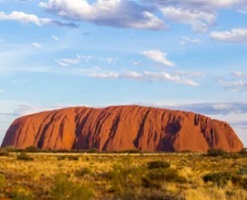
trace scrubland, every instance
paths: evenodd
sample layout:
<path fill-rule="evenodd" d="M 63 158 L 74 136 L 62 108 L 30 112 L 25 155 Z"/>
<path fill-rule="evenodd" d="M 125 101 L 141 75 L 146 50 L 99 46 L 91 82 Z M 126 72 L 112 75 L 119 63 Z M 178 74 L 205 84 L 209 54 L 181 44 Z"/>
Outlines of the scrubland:
<path fill-rule="evenodd" d="M 150 200 L 247 200 L 247 157 L 246 152 L 236 153 L 227 153 L 217 152 L 201 154 L 197 153 L 94 153 L 75 153 L 67 152 L 63 153 L 53 152 L 10 152 L 2 149 L 0 153 L 0 199 L 5 200 L 9 199 L 20 200 L 36 200 L 34 199 L 46 200 Z"/>

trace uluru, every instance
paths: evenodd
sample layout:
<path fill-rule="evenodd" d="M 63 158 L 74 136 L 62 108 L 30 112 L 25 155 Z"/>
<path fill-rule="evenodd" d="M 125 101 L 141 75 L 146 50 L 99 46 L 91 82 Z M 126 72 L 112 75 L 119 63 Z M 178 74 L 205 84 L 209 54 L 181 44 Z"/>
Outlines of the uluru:
<path fill-rule="evenodd" d="M 243 144 L 228 123 L 210 118 L 200 114 L 189 112 L 159 108 L 132 105 L 128 106 L 112 106 L 104 108 L 74 107 L 42 112 L 21 117 L 15 120 L 8 129 L 2 143 L 2 147 L 13 145 L 16 148 L 23 149 L 30 146 L 35 146 L 41 149 L 47 149 L 58 150 L 65 149 L 69 150 L 78 149 L 96 149 L 99 151 L 112 151 L 137 150 L 148 152 L 158 151 L 169 152 L 179 152 L 183 151 L 204 152 L 210 149 L 221 149 L 230 152 L 235 152 L 243 149 Z"/>

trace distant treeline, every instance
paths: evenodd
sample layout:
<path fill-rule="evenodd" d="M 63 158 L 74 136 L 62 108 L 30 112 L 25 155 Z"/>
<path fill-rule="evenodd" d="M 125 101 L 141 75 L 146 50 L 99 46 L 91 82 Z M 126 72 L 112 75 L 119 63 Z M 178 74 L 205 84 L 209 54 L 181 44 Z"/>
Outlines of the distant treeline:
<path fill-rule="evenodd" d="M 167 153 L 195 153 L 197 152 L 188 151 L 190 150 L 179 152 L 163 152 L 159 151 L 149 152 L 144 152 L 140 150 L 136 149 L 132 149 L 120 151 L 99 151 L 99 150 L 95 148 L 87 149 L 74 149 L 70 150 L 66 149 L 60 149 L 56 150 L 48 149 L 41 149 L 35 146 L 30 146 L 24 149 L 19 149 L 15 148 L 12 146 L 5 146 L 7 147 L 0 148 L 0 153 L 3 154 L 6 152 L 28 152 L 30 153 L 35 152 L 39 153 L 37 152 L 46 153 L 44 152 L 51 153 L 111 153 L 122 154 L 120 153 L 135 154 L 139 154 L 158 153 L 162 153 L 160 154 Z M 245 148 L 244 148 L 238 152 L 234 153 L 227 152 L 221 149 L 209 149 L 207 152 L 203 153 L 198 153 L 200 154 L 204 154 L 208 156 L 217 157 L 215 156 L 231 157 L 235 155 L 246 155 L 247 157 L 247 149 Z"/>

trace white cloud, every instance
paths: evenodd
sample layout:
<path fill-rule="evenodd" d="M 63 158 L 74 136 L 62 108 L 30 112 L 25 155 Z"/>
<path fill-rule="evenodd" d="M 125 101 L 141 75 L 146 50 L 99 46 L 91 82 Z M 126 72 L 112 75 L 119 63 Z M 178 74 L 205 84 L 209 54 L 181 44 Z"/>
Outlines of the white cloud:
<path fill-rule="evenodd" d="M 180 0 L 168 0 L 164 1 L 158 0 L 146 0 L 152 3 L 159 5 L 174 6 L 190 9 L 201 10 L 209 12 L 213 10 L 220 9 L 235 8 L 239 8 L 243 7 L 247 5 L 247 0 L 216 0 L 218 1 L 212 0 L 188 0 L 184 1 Z"/>
<path fill-rule="evenodd" d="M 154 62 L 158 62 L 170 67 L 175 66 L 175 64 L 171 61 L 166 58 L 167 57 L 167 53 L 161 51 L 156 49 L 152 50 L 142 51 L 139 53 L 145 56 L 151 60 L 156 61 Z"/>
<path fill-rule="evenodd" d="M 163 29 L 167 27 L 165 23 L 160 19 L 153 14 L 153 6 L 151 7 L 146 6 L 139 4 L 135 1 L 119 0 L 98 0 L 90 5 L 87 0 L 50 0 L 47 2 L 41 2 L 39 5 L 45 9 L 58 15 L 75 20 L 89 21 L 95 24 L 107 26 L 128 28 L 147 29 L 151 29 L 158 30 Z"/>
<path fill-rule="evenodd" d="M 210 35 L 212 39 L 223 42 L 238 43 L 243 44 L 247 44 L 247 28 L 237 28 L 229 31 L 217 32 L 216 31 L 212 32 L 211 33 Z"/>
<path fill-rule="evenodd" d="M 208 28 L 216 23 L 217 19 L 217 15 L 220 10 L 224 10 L 228 9 L 235 10 L 239 12 L 246 13 L 247 7 L 247 0 L 183 0 L 185 1 L 179 0 L 142 0 L 147 4 L 156 6 L 163 13 L 165 17 L 173 21 L 180 23 L 191 25 L 193 29 L 198 32 L 205 32 Z"/>
<path fill-rule="evenodd" d="M 57 60 L 55 60 L 55 62 L 62 66 L 67 67 L 67 66 L 79 64 L 81 61 L 80 57 L 77 56 L 77 58 L 73 58 L 69 59 L 68 58 L 64 58 Z"/>
<path fill-rule="evenodd" d="M 247 82 L 242 80 L 228 81 L 224 81 L 222 80 L 218 82 L 220 83 L 220 84 L 227 89 L 233 90 L 234 91 L 238 91 L 242 92 L 247 91 Z"/>
<path fill-rule="evenodd" d="M 114 58 L 110 57 L 106 58 L 105 57 L 105 61 L 108 63 L 112 63 L 114 60 Z"/>
<path fill-rule="evenodd" d="M 111 57 L 98 57 L 98 59 L 106 62 L 109 64 L 114 62 L 116 59 L 117 58 Z"/>
<path fill-rule="evenodd" d="M 238 10 L 238 11 L 243 14 L 247 14 L 247 6 L 245 7 Z"/>
<path fill-rule="evenodd" d="M 239 78 L 244 77 L 242 78 L 246 77 L 247 77 L 247 73 L 238 71 L 234 71 L 236 72 L 232 72 L 232 76 L 233 75 L 237 77 L 241 77 Z"/>
<path fill-rule="evenodd" d="M 133 65 L 138 66 L 143 62 L 140 60 L 136 60 L 138 61 L 133 61 Z"/>
<path fill-rule="evenodd" d="M 217 0 L 219 1 L 210 0 L 208 1 L 204 0 L 205 4 L 207 2 L 210 7 L 210 5 L 212 6 L 220 8 L 228 8 L 233 6 L 237 6 L 246 5 L 247 1 L 245 0 Z"/>
<path fill-rule="evenodd" d="M 54 24 L 59 26 L 76 27 L 77 27 L 77 25 L 73 23 L 69 22 L 64 22 L 51 19 L 47 18 L 40 18 L 35 15 L 17 11 L 14 11 L 9 14 L 5 14 L 4 12 L 0 12 L 0 20 L 9 21 L 15 21 L 20 22 L 26 24 L 27 24 L 31 23 L 36 25 L 39 26 L 47 24 Z"/>
<path fill-rule="evenodd" d="M 62 105 L 58 104 L 51 107 L 49 107 L 39 106 L 23 102 L 11 101 L 6 102 L 4 101 L 0 101 L 0 104 L 5 106 L 5 109 L 0 109 L 0 116 L 12 116 L 19 117 L 21 116 L 35 113 L 47 110 L 51 110 L 56 109 L 63 107 Z"/>
<path fill-rule="evenodd" d="M 56 41 L 59 41 L 59 38 L 57 36 L 53 35 L 52 34 L 51 38 Z"/>
<path fill-rule="evenodd" d="M 194 102 L 184 103 L 178 102 L 174 103 L 164 102 L 156 102 L 155 101 L 154 106 L 170 108 L 171 109 L 190 111 L 197 113 L 214 116 L 215 115 L 221 115 L 240 114 L 247 114 L 247 103 L 245 102 Z"/>
<path fill-rule="evenodd" d="M 14 11 L 9 14 L 5 14 L 4 12 L 0 12 L 0 20 L 7 20 L 18 21 L 24 23 L 32 23 L 39 26 L 45 24 L 51 23 L 51 19 L 45 18 L 39 18 L 35 15 L 31 14 L 27 14 L 23 12 Z"/>
<path fill-rule="evenodd" d="M 173 21 L 179 22 L 180 23 L 187 24 L 191 25 L 194 31 L 200 32 L 204 32 L 207 30 L 208 26 L 212 25 L 216 20 L 216 18 L 214 14 L 196 10 L 190 10 L 182 8 L 176 7 L 163 7 L 161 10 L 164 16 Z"/>
<path fill-rule="evenodd" d="M 97 70 L 101 70 L 101 67 L 97 66 L 95 66 L 91 69 Z"/>
<path fill-rule="evenodd" d="M 107 73 L 93 73 L 89 75 L 90 77 L 99 78 L 120 78 L 122 75 L 119 74 L 114 72 L 109 72 Z"/>
<path fill-rule="evenodd" d="M 80 55 L 79 57 L 80 59 L 85 61 L 86 62 L 90 62 L 94 57 L 90 55 Z"/>
<path fill-rule="evenodd" d="M 205 76 L 205 74 L 200 72 L 196 72 L 182 71 L 177 71 L 176 74 L 185 76 L 190 77 L 200 77 Z"/>
<path fill-rule="evenodd" d="M 199 39 L 193 39 L 186 36 L 183 36 L 181 41 L 180 44 L 182 45 L 186 45 L 187 43 L 200 44 L 203 42 Z"/>
<path fill-rule="evenodd" d="M 84 61 L 85 62 L 89 63 L 90 61 L 94 59 L 94 60 L 98 60 L 103 61 L 109 64 L 113 62 L 113 61 L 117 59 L 113 57 L 97 57 L 89 55 L 78 54 L 75 58 L 63 58 L 55 60 L 55 62 L 62 66 L 66 66 L 78 64 Z"/>
<path fill-rule="evenodd" d="M 172 81 L 178 83 L 179 83 L 192 86 L 198 86 L 199 84 L 193 81 L 186 78 L 182 78 L 181 76 L 176 75 L 172 75 L 168 73 L 164 72 L 159 73 L 153 72 L 144 72 L 145 76 L 149 79 L 147 80 L 156 80 L 165 81 L 163 80 Z"/>
<path fill-rule="evenodd" d="M 137 80 L 148 81 L 154 82 L 155 81 L 169 81 L 186 85 L 191 86 L 198 86 L 199 84 L 189 79 L 176 75 L 172 75 L 168 73 L 164 72 L 152 72 L 146 71 L 142 73 L 131 71 L 126 71 L 122 72 L 115 72 L 97 73 L 93 73 L 88 76 L 96 78 L 115 79 L 117 79 L 121 78 Z"/>
<path fill-rule="evenodd" d="M 58 105 L 51 107 L 46 107 L 38 106 L 27 103 L 21 103 L 23 104 L 18 104 L 14 111 L 13 112 L 14 115 L 21 116 L 27 115 L 40 112 L 47 110 L 51 110 L 63 107 Z"/>
<path fill-rule="evenodd" d="M 33 42 L 32 45 L 36 48 L 42 48 L 44 46 L 42 44 L 35 42 Z"/>

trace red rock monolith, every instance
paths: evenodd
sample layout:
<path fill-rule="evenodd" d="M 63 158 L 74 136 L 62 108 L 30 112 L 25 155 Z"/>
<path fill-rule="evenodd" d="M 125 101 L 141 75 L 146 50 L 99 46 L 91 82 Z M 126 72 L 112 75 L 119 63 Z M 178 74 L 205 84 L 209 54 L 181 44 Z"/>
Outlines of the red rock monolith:
<path fill-rule="evenodd" d="M 1 147 L 10 146 L 22 149 L 31 146 L 36 146 L 41 149 L 47 149 L 58 150 L 65 149 L 69 150 L 74 149 L 89 149 L 93 148 L 102 151 L 115 151 L 132 150 L 136 149 L 147 152 L 157 151 L 178 152 L 184 151 L 205 152 L 209 149 L 220 149 L 231 152 L 235 152 L 242 149 L 243 145 L 229 124 L 202 115 L 189 112 L 170 110 L 166 109 L 140 106 L 110 106 L 112 107 L 100 108 L 78 107 L 67 108 L 51 111 L 47 111 L 18 118 L 13 122 L 7 131 Z"/>

